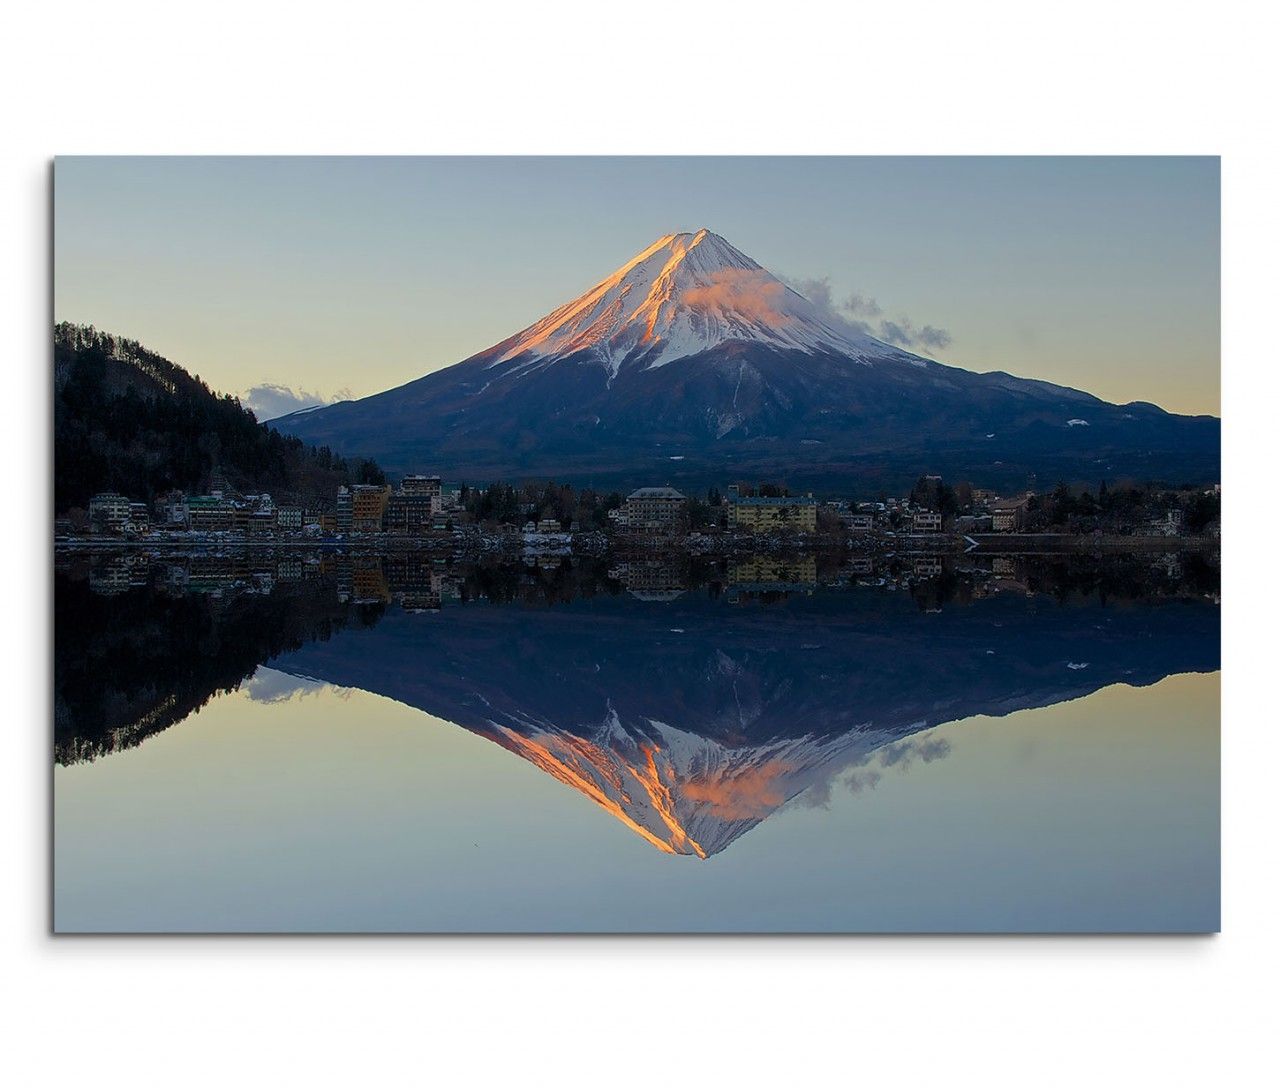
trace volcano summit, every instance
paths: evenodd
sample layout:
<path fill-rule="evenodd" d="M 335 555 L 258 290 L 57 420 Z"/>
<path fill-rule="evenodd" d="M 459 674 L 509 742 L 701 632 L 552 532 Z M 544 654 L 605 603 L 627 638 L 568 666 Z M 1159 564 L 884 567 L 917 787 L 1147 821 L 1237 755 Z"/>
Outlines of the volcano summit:
<path fill-rule="evenodd" d="M 694 487 L 733 478 L 784 478 L 796 486 L 837 489 L 853 482 L 892 489 L 931 471 L 990 487 L 1022 486 L 1031 473 L 1044 482 L 1131 477 L 1203 484 L 1219 479 L 1219 419 L 1173 415 L 1145 401 L 1118 406 L 1074 389 L 1000 372 L 978 373 L 944 365 L 882 342 L 800 295 L 721 237 L 705 229 L 662 237 L 589 290 L 525 329 L 467 360 L 381 394 L 282 417 L 272 426 L 346 455 L 372 456 L 392 470 L 434 470 L 477 483 L 499 478 L 550 477 L 587 484 L 623 486 L 657 478 Z"/>

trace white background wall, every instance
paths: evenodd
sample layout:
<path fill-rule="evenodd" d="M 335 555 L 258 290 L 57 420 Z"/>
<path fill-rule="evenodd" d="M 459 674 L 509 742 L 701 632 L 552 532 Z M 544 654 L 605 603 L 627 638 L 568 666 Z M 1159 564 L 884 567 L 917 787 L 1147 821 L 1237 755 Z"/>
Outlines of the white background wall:
<path fill-rule="evenodd" d="M 1272 592 L 1244 570 L 1271 572 L 1276 558 L 1256 542 L 1274 524 L 1276 194 L 1274 13 L 1260 5 L 945 3 L 846 4 L 725 2 L 408 4 L 123 2 L 13 5 L 6 13 L 0 61 L 4 121 L 2 189 L 6 403 L 3 465 L 25 512 L 4 534 L 12 591 L 3 632 L 9 698 L 2 798 L 5 860 L 0 1064 L 16 1084 L 746 1083 L 1111 1084 L 1250 1084 L 1270 1068 L 1276 942 Z M 1224 345 L 1226 460 L 1224 935 L 1196 939 L 524 940 L 51 939 L 48 932 L 49 706 L 48 510 L 49 158 L 56 153 L 352 152 L 1220 153 L 1224 155 Z"/>

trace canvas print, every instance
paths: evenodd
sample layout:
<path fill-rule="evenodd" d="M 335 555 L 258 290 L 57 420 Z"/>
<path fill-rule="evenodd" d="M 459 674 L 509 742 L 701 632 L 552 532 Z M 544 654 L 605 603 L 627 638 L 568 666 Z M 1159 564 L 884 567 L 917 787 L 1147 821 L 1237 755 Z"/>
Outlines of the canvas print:
<path fill-rule="evenodd" d="M 67 158 L 54 162 L 53 928 L 59 933 L 885 933 L 1204 932 L 1219 928 L 1219 162 L 1203 158 Z"/>

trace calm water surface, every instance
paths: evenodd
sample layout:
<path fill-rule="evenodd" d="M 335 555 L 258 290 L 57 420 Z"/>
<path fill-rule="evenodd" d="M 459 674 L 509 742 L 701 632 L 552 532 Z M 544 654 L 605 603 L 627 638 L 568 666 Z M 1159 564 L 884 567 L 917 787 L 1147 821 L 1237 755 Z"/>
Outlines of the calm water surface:
<path fill-rule="evenodd" d="M 1170 564 L 1041 566 L 1024 560 L 827 571 L 810 560 L 759 560 L 702 570 L 651 561 L 466 568 L 387 557 L 284 557 L 265 567 L 262 560 L 62 563 L 57 582 L 54 918 L 58 931 L 1204 931 L 1218 928 L 1218 613 L 1211 576 Z"/>

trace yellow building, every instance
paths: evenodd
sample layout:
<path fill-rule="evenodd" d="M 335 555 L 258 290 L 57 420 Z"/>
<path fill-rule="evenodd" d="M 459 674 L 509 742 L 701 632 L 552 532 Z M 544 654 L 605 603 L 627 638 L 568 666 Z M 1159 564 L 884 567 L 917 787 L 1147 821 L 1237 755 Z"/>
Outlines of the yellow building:
<path fill-rule="evenodd" d="M 816 558 L 812 555 L 789 557 L 776 557 L 765 555 L 731 561 L 728 574 L 730 584 L 786 588 L 815 587 L 817 580 Z"/>
<path fill-rule="evenodd" d="M 818 502 L 811 497 L 748 497 L 739 495 L 736 488 L 730 487 L 728 499 L 730 528 L 754 533 L 787 530 L 805 532 L 816 532 Z"/>

